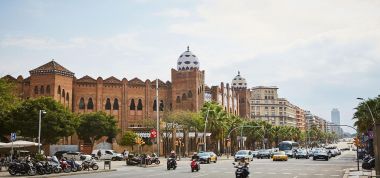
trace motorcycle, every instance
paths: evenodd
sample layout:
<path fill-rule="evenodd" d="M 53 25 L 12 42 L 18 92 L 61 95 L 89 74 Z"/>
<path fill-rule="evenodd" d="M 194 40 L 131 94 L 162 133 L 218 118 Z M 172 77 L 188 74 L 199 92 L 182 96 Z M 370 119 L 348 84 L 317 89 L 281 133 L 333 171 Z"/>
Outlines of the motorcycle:
<path fill-rule="evenodd" d="M 98 170 L 99 168 L 99 167 L 95 161 L 95 160 L 93 157 L 91 160 L 87 160 L 83 161 L 82 165 L 81 165 L 83 170 L 89 170 L 89 168 L 93 169 L 94 170 Z"/>
<path fill-rule="evenodd" d="M 177 164 L 175 158 L 168 158 L 167 163 L 167 170 L 170 170 L 172 167 L 174 171 L 175 170 L 177 166 Z"/>
<path fill-rule="evenodd" d="M 11 175 L 22 174 L 22 175 L 27 174 L 30 176 L 32 176 L 36 175 L 36 170 L 32 163 L 29 161 L 27 162 L 21 162 L 23 163 L 17 162 L 11 162 L 8 168 L 8 171 Z"/>
<path fill-rule="evenodd" d="M 191 172 L 197 171 L 197 173 L 200 169 L 200 165 L 199 162 L 197 162 L 194 158 L 191 162 L 190 166 L 191 168 Z"/>
<path fill-rule="evenodd" d="M 46 161 L 45 162 L 44 164 L 43 162 L 44 171 L 45 169 L 45 174 L 51 174 L 54 170 L 52 165 L 48 163 L 50 162 Z"/>
<path fill-rule="evenodd" d="M 70 165 L 69 163 L 68 165 L 68 163 L 65 159 L 61 159 L 60 163 L 61 169 L 62 167 L 63 172 L 68 173 L 72 171 L 72 169 Z"/>
<path fill-rule="evenodd" d="M 128 154 L 127 162 L 126 160 L 127 165 L 140 165 L 141 163 L 141 158 L 139 157 L 137 157 L 132 154 L 130 154 L 129 156 Z"/>
<path fill-rule="evenodd" d="M 76 164 L 74 159 L 70 159 L 70 160 L 65 161 L 70 165 L 72 173 L 73 172 L 77 172 L 79 167 L 80 166 L 76 166 L 78 165 Z"/>
<path fill-rule="evenodd" d="M 58 162 L 58 158 L 55 156 L 53 156 L 51 160 L 48 164 L 51 166 L 54 173 L 58 173 L 62 172 L 62 168 L 59 161 Z"/>
<path fill-rule="evenodd" d="M 243 166 L 244 165 L 235 165 L 235 163 L 231 163 L 233 164 L 235 168 L 237 168 L 235 172 L 236 178 L 247 178 L 249 174 L 249 163 L 247 163 Z"/>
<path fill-rule="evenodd" d="M 363 160 L 362 167 L 363 169 L 370 170 L 374 168 L 375 166 L 375 158 L 370 156 L 371 155 L 367 155 Z"/>
<path fill-rule="evenodd" d="M 36 172 L 40 175 L 44 175 L 46 172 L 43 164 L 41 163 L 43 162 L 35 162 L 34 167 L 36 168 Z"/>
<path fill-rule="evenodd" d="M 154 153 L 153 153 L 151 158 L 151 162 L 157 165 L 161 164 L 160 163 L 159 157 Z"/>

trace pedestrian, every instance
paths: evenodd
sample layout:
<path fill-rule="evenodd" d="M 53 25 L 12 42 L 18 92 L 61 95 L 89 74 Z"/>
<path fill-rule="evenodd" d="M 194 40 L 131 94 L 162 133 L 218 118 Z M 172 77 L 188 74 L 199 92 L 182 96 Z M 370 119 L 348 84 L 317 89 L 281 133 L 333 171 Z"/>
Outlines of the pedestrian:
<path fill-rule="evenodd" d="M 99 160 L 101 156 L 101 150 L 98 150 L 97 154 L 98 158 Z"/>
<path fill-rule="evenodd" d="M 124 150 L 123 153 L 124 160 L 125 159 L 127 159 L 129 154 L 129 151 L 128 150 Z"/>

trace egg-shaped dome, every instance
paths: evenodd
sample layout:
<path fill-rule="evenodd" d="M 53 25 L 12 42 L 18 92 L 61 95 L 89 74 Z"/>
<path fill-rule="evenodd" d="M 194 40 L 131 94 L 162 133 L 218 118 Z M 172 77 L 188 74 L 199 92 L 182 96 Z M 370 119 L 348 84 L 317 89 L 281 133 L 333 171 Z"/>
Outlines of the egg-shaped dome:
<path fill-rule="evenodd" d="M 199 62 L 197 57 L 190 51 L 189 52 L 189 47 L 187 47 L 187 51 L 183 52 L 180 56 L 177 61 L 177 69 L 180 70 L 190 70 L 195 68 L 199 69 Z"/>
<path fill-rule="evenodd" d="M 241 77 L 240 72 L 241 71 L 238 71 L 238 75 L 232 80 L 232 87 L 235 88 L 245 88 L 247 87 L 247 83 L 245 78 Z"/>

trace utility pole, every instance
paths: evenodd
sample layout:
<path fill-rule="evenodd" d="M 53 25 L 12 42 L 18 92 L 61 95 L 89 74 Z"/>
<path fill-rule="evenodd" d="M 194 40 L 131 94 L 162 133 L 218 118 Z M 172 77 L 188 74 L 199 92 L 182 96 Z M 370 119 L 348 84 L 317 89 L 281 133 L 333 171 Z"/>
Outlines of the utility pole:
<path fill-rule="evenodd" d="M 41 135 L 41 120 L 42 114 L 46 114 L 47 113 L 43 110 L 39 110 L 39 120 L 38 135 L 38 153 L 41 154 L 41 146 L 40 142 L 41 143 L 40 139 Z"/>
<path fill-rule="evenodd" d="M 160 156 L 160 135 L 159 133 L 160 129 L 159 114 L 159 103 L 160 105 L 158 98 L 159 100 L 158 95 L 158 77 L 156 80 L 156 113 L 157 113 L 156 117 L 156 121 L 157 133 L 156 140 L 158 156 Z"/>
<path fill-rule="evenodd" d="M 208 119 L 209 112 L 211 104 L 210 106 L 209 104 L 209 108 L 208 106 L 206 117 L 205 120 L 205 124 L 203 136 L 204 138 L 203 137 L 204 143 L 204 150 L 206 153 L 207 149 L 207 146 L 206 148 L 207 143 L 206 136 L 206 130 Z"/>

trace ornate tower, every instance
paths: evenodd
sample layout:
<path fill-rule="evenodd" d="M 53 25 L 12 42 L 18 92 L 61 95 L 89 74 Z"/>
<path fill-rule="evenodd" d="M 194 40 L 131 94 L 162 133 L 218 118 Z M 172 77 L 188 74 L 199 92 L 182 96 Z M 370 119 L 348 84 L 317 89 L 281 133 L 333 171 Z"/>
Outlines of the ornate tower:
<path fill-rule="evenodd" d="M 250 91 L 251 90 L 247 89 L 247 83 L 245 78 L 244 78 L 240 75 L 240 71 L 238 71 L 238 75 L 234 77 L 234 78 L 232 81 L 232 85 L 233 91 L 234 89 L 237 94 L 239 99 L 238 103 L 239 107 L 239 116 L 243 118 L 250 118 L 250 102 L 249 104 L 250 98 Z"/>
<path fill-rule="evenodd" d="M 199 70 L 199 62 L 197 56 L 192 53 L 187 46 L 187 50 L 180 55 L 177 62 L 177 70 L 173 69 L 171 70 L 172 86 L 172 96 L 173 110 L 180 110 L 199 111 L 202 106 L 204 102 L 204 94 L 205 90 L 204 79 L 204 71 Z"/>

